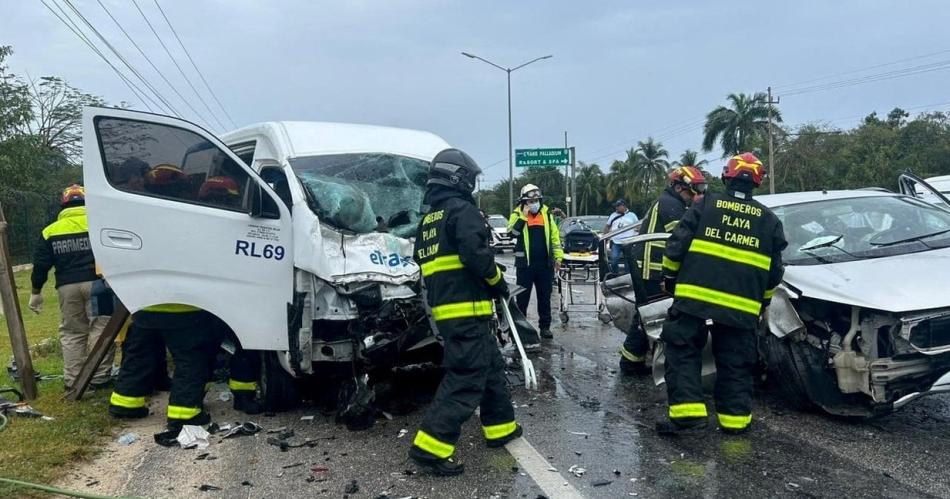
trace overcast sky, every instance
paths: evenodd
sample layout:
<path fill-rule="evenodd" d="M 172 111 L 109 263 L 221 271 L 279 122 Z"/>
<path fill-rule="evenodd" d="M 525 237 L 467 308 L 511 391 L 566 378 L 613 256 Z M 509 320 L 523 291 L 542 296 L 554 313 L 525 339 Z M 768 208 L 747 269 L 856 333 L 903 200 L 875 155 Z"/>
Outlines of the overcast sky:
<path fill-rule="evenodd" d="M 565 129 L 581 160 L 607 165 L 640 139 L 656 135 L 675 158 L 686 148 L 699 149 L 702 135 L 698 120 L 732 92 L 752 92 L 796 83 L 940 51 L 945 53 L 815 82 L 824 83 L 950 60 L 950 2 L 935 0 L 900 2 L 859 0 L 739 1 L 559 1 L 339 0 L 158 0 L 237 125 L 270 120 L 318 120 L 377 124 L 430 130 L 476 157 L 491 182 L 507 176 L 506 73 L 459 54 L 466 50 L 509 68 L 547 53 L 555 56 L 512 73 L 514 147 L 562 147 Z M 109 68 L 37 0 L 1 0 L 0 43 L 15 47 L 9 65 L 15 74 L 56 75 L 111 102 L 128 101 L 143 111 L 145 107 Z M 825 121 L 847 127 L 872 110 L 884 114 L 893 107 L 950 110 L 947 80 L 950 69 L 883 81 L 782 97 L 780 107 L 788 124 Z M 130 0 L 101 0 L 161 70 L 206 115 Z M 195 118 L 142 59 L 95 0 L 71 1 L 189 119 Z M 152 0 L 136 0 L 177 57 L 182 54 Z M 183 68 L 192 69 L 182 55 Z"/>

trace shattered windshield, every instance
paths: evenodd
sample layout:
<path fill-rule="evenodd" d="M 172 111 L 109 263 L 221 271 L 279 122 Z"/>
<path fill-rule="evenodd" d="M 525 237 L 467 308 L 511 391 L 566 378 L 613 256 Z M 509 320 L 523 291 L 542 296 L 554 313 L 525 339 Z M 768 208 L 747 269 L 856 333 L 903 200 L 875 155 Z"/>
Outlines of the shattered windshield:
<path fill-rule="evenodd" d="M 322 221 L 332 226 L 357 233 L 369 233 L 375 231 L 385 231 L 404 238 L 413 236 L 420 217 L 420 211 L 429 165 L 427 161 L 386 153 L 361 153 L 357 154 L 337 154 L 291 158 L 289 162 L 299 179 L 310 195 L 312 208 Z"/>
<path fill-rule="evenodd" d="M 772 209 L 782 222 L 789 245 L 783 253 L 785 263 L 807 265 L 850 261 L 924 251 L 950 246 L 950 213 L 918 199 L 901 196 L 875 196 L 829 200 L 776 207 Z"/>

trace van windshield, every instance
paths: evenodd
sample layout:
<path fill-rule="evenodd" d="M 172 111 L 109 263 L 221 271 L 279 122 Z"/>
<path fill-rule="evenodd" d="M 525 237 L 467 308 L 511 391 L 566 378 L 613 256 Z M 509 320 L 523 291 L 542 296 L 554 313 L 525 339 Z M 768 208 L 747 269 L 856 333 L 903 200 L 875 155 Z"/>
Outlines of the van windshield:
<path fill-rule="evenodd" d="M 310 195 L 312 208 L 321 221 L 337 228 L 362 234 L 377 231 L 389 232 L 399 237 L 408 238 L 414 236 L 419 219 L 429 165 L 428 161 L 387 153 L 355 153 L 297 157 L 289 160 L 290 165 Z"/>

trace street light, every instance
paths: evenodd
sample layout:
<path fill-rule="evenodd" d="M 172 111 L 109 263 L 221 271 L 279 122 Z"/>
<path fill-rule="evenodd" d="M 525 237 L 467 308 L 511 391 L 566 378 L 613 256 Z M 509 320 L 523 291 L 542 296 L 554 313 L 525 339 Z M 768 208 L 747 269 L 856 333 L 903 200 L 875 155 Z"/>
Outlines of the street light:
<path fill-rule="evenodd" d="M 553 55 L 548 55 L 536 58 L 522 64 L 513 68 L 506 68 L 494 63 L 479 56 L 466 52 L 461 52 L 461 54 L 469 58 L 476 59 L 486 63 L 507 73 L 508 114 L 508 137 L 509 149 L 508 153 L 509 167 L 509 206 L 514 206 L 513 177 L 513 154 L 512 131 L 511 106 L 511 73 L 535 62 L 553 57 Z"/>

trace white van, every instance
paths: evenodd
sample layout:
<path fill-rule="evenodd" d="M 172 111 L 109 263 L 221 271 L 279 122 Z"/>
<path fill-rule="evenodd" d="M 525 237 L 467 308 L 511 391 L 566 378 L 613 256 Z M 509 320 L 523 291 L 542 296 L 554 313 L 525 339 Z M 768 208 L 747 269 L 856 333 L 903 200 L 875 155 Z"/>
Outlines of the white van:
<path fill-rule="evenodd" d="M 365 372 L 411 361 L 423 351 L 440 348 L 431 330 L 419 293 L 419 269 L 412 259 L 411 240 L 419 218 L 429 160 L 449 145 L 437 135 L 422 131 L 349 124 L 306 122 L 271 122 L 249 126 L 217 137 L 193 123 L 166 116 L 106 108 L 85 108 L 83 118 L 84 173 L 91 240 L 97 262 L 121 301 L 131 312 L 159 303 L 189 304 L 208 311 L 229 324 L 245 349 L 265 351 L 263 394 L 268 410 L 286 409 L 296 403 L 296 378 L 339 371 L 360 386 Z"/>

